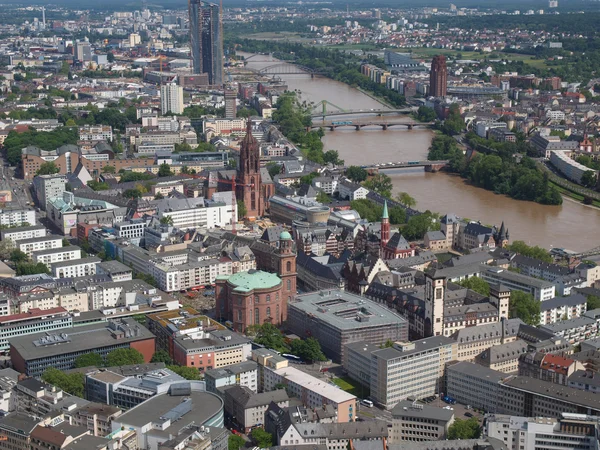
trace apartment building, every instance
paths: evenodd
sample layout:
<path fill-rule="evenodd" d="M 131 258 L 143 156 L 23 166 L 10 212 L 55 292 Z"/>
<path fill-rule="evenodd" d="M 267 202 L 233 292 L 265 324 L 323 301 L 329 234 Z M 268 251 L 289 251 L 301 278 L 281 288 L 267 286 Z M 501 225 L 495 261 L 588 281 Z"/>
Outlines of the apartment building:
<path fill-rule="evenodd" d="M 561 354 L 549 354 L 542 351 L 530 352 L 519 357 L 518 375 L 564 385 L 568 385 L 568 380 L 571 375 L 580 370 L 584 370 L 585 366 L 581 361 L 575 360 Z"/>
<path fill-rule="evenodd" d="M 150 273 L 156 281 L 160 289 L 169 292 L 176 291 L 214 284 L 217 277 L 223 275 L 232 275 L 232 264 L 231 260 L 211 259 L 181 263 L 180 262 L 168 263 L 162 259 L 150 261 L 148 266 Z"/>
<path fill-rule="evenodd" d="M 301 400 L 306 407 L 314 409 L 322 408 L 326 405 L 332 405 L 337 412 L 337 423 L 354 422 L 357 412 L 357 398 L 335 386 L 316 378 L 289 365 L 286 359 L 267 349 L 257 349 L 252 352 L 252 359 L 259 364 L 259 384 L 264 392 L 274 390 L 276 386 L 281 384 L 285 385 L 288 394 Z"/>
<path fill-rule="evenodd" d="M 113 282 L 128 281 L 133 281 L 133 271 L 131 268 L 120 262 L 115 260 L 100 262 L 96 267 L 97 274 L 102 275 L 108 275 Z"/>
<path fill-rule="evenodd" d="M 278 389 L 257 394 L 245 386 L 238 386 L 237 385 L 222 388 L 222 397 L 224 401 L 224 408 L 226 412 L 245 433 L 250 433 L 253 428 L 259 426 L 264 426 L 265 422 L 265 414 L 270 404 L 273 402 L 282 409 L 289 406 L 289 398 L 285 389 Z"/>
<path fill-rule="evenodd" d="M 9 239 L 13 241 L 36 238 L 42 237 L 46 235 L 46 228 L 41 225 L 30 225 L 32 226 L 19 227 L 1 230 L 0 233 L 0 240 L 5 240 Z"/>
<path fill-rule="evenodd" d="M 107 125 L 86 125 L 79 128 L 79 141 L 105 141 L 109 142 L 113 140 L 113 136 L 112 127 Z"/>
<path fill-rule="evenodd" d="M 46 210 L 46 206 L 49 200 L 53 198 L 61 197 L 66 190 L 67 175 L 61 174 L 54 174 L 52 175 L 38 175 L 33 178 L 33 185 L 36 196 L 37 203 L 41 209 Z"/>
<path fill-rule="evenodd" d="M 0 225 L 5 226 L 11 227 L 20 226 L 27 226 L 32 225 L 36 223 L 35 211 L 32 209 L 0 209 Z"/>
<path fill-rule="evenodd" d="M 236 385 L 245 387 L 256 393 L 258 390 L 258 366 L 256 362 L 252 361 L 245 361 L 217 369 L 207 370 L 204 374 L 204 380 L 206 384 L 206 388 L 208 392 L 218 393 L 218 389 L 223 387 Z"/>
<path fill-rule="evenodd" d="M 33 252 L 44 250 L 62 248 L 63 237 L 56 235 L 49 235 L 45 236 L 20 240 L 15 243 L 17 249 L 19 249 L 30 257 L 32 258 Z"/>
<path fill-rule="evenodd" d="M 489 266 L 483 265 L 480 276 L 489 283 L 501 284 L 511 289 L 522 291 L 532 295 L 536 301 L 544 301 L 549 300 L 555 297 L 556 293 L 555 285 L 551 282 L 527 276 L 498 267 Z"/>
<path fill-rule="evenodd" d="M 96 274 L 96 267 L 101 261 L 101 259 L 97 257 L 93 256 L 75 260 L 52 263 L 50 266 L 52 275 L 56 278 L 66 278 L 85 277 Z"/>
<path fill-rule="evenodd" d="M 104 437 L 112 432 L 112 421 L 118 418 L 123 413 L 120 408 L 99 403 L 89 403 L 75 410 L 70 416 L 72 425 L 82 427 L 88 429 L 93 436 Z"/>
<path fill-rule="evenodd" d="M 0 317 L 0 352 L 6 354 L 10 347 L 9 341 L 11 342 L 16 338 L 20 336 L 27 336 L 42 332 L 52 332 L 56 330 L 68 328 L 73 325 L 72 317 L 65 308 L 59 307 L 48 309 L 41 309 L 33 308 L 24 313 L 8 315 Z"/>
<path fill-rule="evenodd" d="M 454 421 L 454 411 L 442 408 L 405 400 L 397 403 L 391 411 L 392 417 L 392 425 L 390 431 L 388 443 L 391 445 L 406 442 L 441 441 L 447 439 L 448 428 Z"/>
<path fill-rule="evenodd" d="M 565 339 L 568 342 L 573 345 L 577 344 L 585 340 L 592 339 L 598 337 L 598 320 L 584 315 L 583 316 L 544 325 L 539 328 L 543 330 Z"/>
<path fill-rule="evenodd" d="M 585 295 L 577 293 L 566 297 L 558 296 L 552 299 L 542 302 L 540 306 L 541 311 L 540 316 L 540 325 L 549 325 L 564 320 L 569 320 L 584 315 L 587 310 L 587 298 Z"/>

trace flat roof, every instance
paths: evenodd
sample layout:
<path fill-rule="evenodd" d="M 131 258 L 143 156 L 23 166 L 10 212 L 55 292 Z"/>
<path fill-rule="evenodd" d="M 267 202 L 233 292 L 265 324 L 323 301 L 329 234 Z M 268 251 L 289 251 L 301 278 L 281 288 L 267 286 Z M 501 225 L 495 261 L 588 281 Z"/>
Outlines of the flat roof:
<path fill-rule="evenodd" d="M 56 333 L 42 332 L 8 339 L 12 349 L 16 350 L 24 360 L 31 360 L 63 354 L 84 351 L 89 351 L 93 349 L 154 338 L 153 334 L 143 326 L 131 318 L 123 318 L 116 321 L 101 322 L 77 327 L 58 329 Z M 124 336 L 119 339 L 114 339 L 111 324 L 124 325 L 134 331 L 139 329 L 138 334 L 130 337 Z M 50 341 L 46 344 L 36 345 L 42 338 L 55 335 L 60 336 L 65 334 L 66 338 L 62 338 L 55 342 Z"/>
<path fill-rule="evenodd" d="M 319 320 L 339 329 L 350 330 L 394 324 L 407 324 L 406 320 L 389 309 L 363 297 L 345 291 L 335 290 L 325 290 L 296 296 L 294 300 L 289 304 L 289 308 L 294 308 L 314 317 Z"/>
<path fill-rule="evenodd" d="M 498 267 L 492 266 L 482 265 L 482 274 L 484 273 L 493 276 L 510 281 L 518 282 L 527 285 L 536 287 L 540 289 L 548 288 L 554 286 L 553 283 L 514 272 Z"/>
<path fill-rule="evenodd" d="M 356 396 L 352 395 L 336 386 L 330 384 L 324 381 L 314 377 L 293 367 L 288 366 L 274 371 L 274 372 L 286 379 L 337 403 L 342 403 L 348 401 L 355 400 Z"/>
<path fill-rule="evenodd" d="M 89 257 L 83 258 L 65 261 L 59 262 L 51 263 L 51 268 L 56 268 L 74 266 L 82 264 L 97 263 L 101 262 L 101 259 L 95 256 L 91 256 Z"/>
<path fill-rule="evenodd" d="M 197 389 L 192 389 L 181 395 L 174 395 L 170 393 L 160 394 L 152 397 L 124 413 L 112 421 L 127 426 L 141 427 L 153 423 L 163 423 L 173 410 L 181 406 L 185 399 L 191 399 L 190 411 L 182 414 L 179 419 L 172 420 L 170 426 L 164 430 L 151 429 L 148 433 L 167 436 L 174 435 L 189 424 L 200 426 L 223 410 L 223 401 L 217 395 Z"/>
<path fill-rule="evenodd" d="M 384 348 L 373 352 L 378 358 L 389 360 L 410 356 L 444 346 L 451 345 L 456 342 L 452 339 L 444 336 L 434 336 L 411 342 L 406 344 L 414 344 L 414 349 L 410 349 L 403 351 L 395 347 Z"/>
<path fill-rule="evenodd" d="M 478 364 L 464 361 L 465 362 L 459 362 L 455 364 L 451 364 L 447 366 L 447 371 L 458 372 L 465 375 L 469 375 L 479 379 L 485 379 L 492 383 L 497 383 L 506 378 L 507 374 L 489 368 Z"/>
<path fill-rule="evenodd" d="M 80 246 L 71 245 L 70 246 L 64 247 L 34 251 L 32 254 L 34 256 L 46 255 L 62 253 L 73 251 L 81 250 Z"/>
<path fill-rule="evenodd" d="M 522 376 L 514 376 L 505 380 L 503 384 L 517 389 L 533 393 L 540 396 L 547 397 L 589 408 L 600 410 L 600 396 L 582 390 L 546 381 Z"/>
<path fill-rule="evenodd" d="M 18 246 L 25 244 L 32 243 L 60 240 L 62 241 L 64 237 L 56 235 L 51 234 L 46 236 L 17 240 L 16 242 Z"/>
<path fill-rule="evenodd" d="M 416 404 L 411 401 L 404 400 L 399 402 L 392 408 L 391 412 L 393 417 L 402 416 L 406 417 L 430 419 L 442 421 L 450 421 L 455 413 L 451 410 L 436 407 L 428 405 Z"/>

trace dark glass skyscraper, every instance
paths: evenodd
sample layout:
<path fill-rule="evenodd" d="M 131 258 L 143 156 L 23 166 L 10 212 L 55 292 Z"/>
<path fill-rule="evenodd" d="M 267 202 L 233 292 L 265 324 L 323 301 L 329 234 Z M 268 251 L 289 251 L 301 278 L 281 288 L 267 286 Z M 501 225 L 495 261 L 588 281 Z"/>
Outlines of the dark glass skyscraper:
<path fill-rule="evenodd" d="M 190 0 L 188 5 L 190 24 L 190 42 L 192 61 L 192 69 L 194 74 L 208 73 L 209 84 L 216 86 L 223 86 L 223 42 L 221 20 L 221 11 L 219 5 L 205 2 L 198 0 Z"/>

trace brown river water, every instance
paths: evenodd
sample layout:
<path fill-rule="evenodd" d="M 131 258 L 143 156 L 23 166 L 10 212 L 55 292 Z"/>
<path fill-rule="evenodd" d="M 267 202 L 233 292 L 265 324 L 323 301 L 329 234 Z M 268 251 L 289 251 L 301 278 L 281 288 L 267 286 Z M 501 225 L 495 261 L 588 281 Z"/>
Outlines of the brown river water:
<path fill-rule="evenodd" d="M 504 221 L 510 232 L 510 240 L 522 240 L 531 245 L 539 245 L 546 248 L 556 247 L 582 251 L 600 245 L 600 210 L 583 205 L 565 198 L 562 206 L 545 206 L 530 202 L 519 201 L 468 185 L 460 177 L 443 173 L 427 173 L 414 169 L 408 171 L 398 170 L 385 171 L 394 182 L 394 192 L 406 191 L 417 200 L 417 209 L 424 211 L 428 209 L 442 214 L 452 213 L 488 224 L 499 224 Z M 325 150 L 333 149 L 338 151 L 347 164 L 363 165 L 397 161 L 424 160 L 433 134 L 427 130 L 397 128 L 392 127 L 384 131 L 379 128 L 356 130 L 350 128 L 338 129 L 332 132 L 328 131 L 323 139 Z M 299 90 L 302 100 L 317 103 L 324 99 L 346 110 L 356 110 L 383 109 L 382 105 L 376 100 L 350 86 L 322 77 L 312 78 L 308 75 L 279 75 L 287 83 L 290 90 Z M 274 64 L 278 61 L 265 55 L 259 55 L 249 61 L 247 66 L 258 69 Z M 343 116 L 336 120 L 357 120 L 359 116 Z"/>

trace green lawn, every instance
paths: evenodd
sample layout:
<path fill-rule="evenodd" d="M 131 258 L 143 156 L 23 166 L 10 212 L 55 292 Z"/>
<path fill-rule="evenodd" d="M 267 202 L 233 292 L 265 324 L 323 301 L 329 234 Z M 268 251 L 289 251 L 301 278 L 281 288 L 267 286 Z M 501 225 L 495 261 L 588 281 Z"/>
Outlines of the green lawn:
<path fill-rule="evenodd" d="M 345 377 L 335 378 L 331 381 L 343 390 L 359 398 L 367 398 L 370 394 L 370 390 L 367 388 L 362 386 L 357 382 L 346 376 Z"/>

